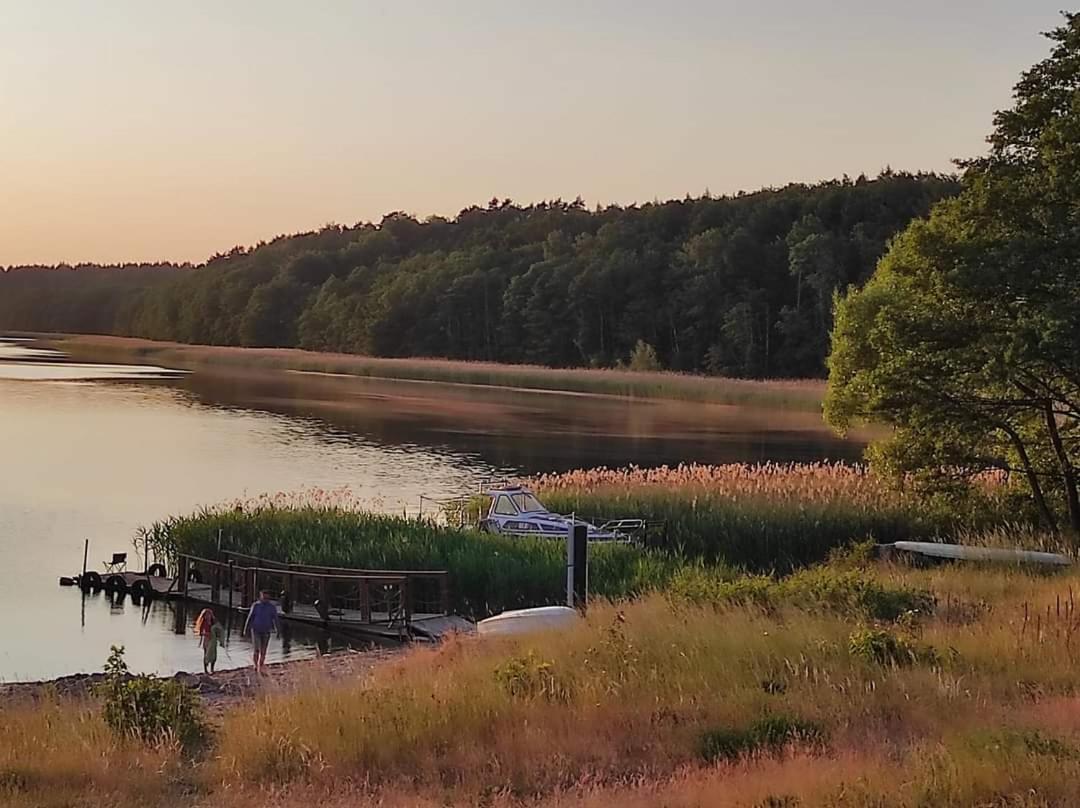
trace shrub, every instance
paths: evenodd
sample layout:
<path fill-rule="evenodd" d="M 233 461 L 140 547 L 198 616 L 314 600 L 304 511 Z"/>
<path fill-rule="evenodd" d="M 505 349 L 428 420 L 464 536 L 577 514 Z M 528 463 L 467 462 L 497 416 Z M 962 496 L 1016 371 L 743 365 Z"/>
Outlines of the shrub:
<path fill-rule="evenodd" d="M 131 676 L 124 658 L 124 647 L 112 646 L 105 668 L 106 678 L 97 691 L 104 703 L 103 713 L 106 724 L 118 735 L 153 743 L 175 739 L 183 748 L 192 749 L 205 739 L 208 730 L 197 695 L 178 681 L 162 680 L 150 675 Z"/>
<path fill-rule="evenodd" d="M 699 745 L 700 754 L 706 761 L 729 760 L 757 752 L 773 753 L 792 743 L 819 745 L 825 742 L 825 732 L 819 723 L 787 715 L 767 715 L 745 728 L 726 728 L 707 731 L 701 737 Z"/>
<path fill-rule="evenodd" d="M 932 647 L 918 645 L 888 630 L 877 628 L 862 628 L 849 635 L 849 651 L 854 656 L 879 665 L 905 666 L 918 663 L 935 664 L 940 660 L 936 652 Z"/>
<path fill-rule="evenodd" d="M 569 700 L 570 690 L 568 685 L 557 673 L 553 661 L 539 660 L 531 650 L 527 655 L 512 657 L 494 671 L 496 680 L 507 694 L 515 698 L 543 698 L 550 701 L 565 702 Z"/>
<path fill-rule="evenodd" d="M 628 366 L 631 371 L 642 372 L 649 372 L 662 370 L 662 365 L 654 347 L 643 340 L 639 339 L 631 352 Z"/>

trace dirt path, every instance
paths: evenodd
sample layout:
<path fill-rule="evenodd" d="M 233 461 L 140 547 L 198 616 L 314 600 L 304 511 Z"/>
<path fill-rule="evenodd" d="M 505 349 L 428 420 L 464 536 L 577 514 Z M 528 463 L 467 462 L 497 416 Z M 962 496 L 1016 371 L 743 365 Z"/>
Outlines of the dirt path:
<path fill-rule="evenodd" d="M 227 708 L 265 693 L 288 693 L 310 684 L 313 679 L 334 682 L 363 679 L 380 665 L 400 656 L 402 649 L 377 649 L 369 651 L 345 651 L 311 659 L 283 662 L 269 665 L 265 676 L 259 678 L 250 666 L 232 670 L 220 671 L 213 675 L 179 672 L 172 677 L 199 692 L 210 713 L 219 713 Z M 0 684 L 0 706 L 31 702 L 50 697 L 81 698 L 91 695 L 93 687 L 104 679 L 103 673 L 73 675 L 43 682 Z"/>

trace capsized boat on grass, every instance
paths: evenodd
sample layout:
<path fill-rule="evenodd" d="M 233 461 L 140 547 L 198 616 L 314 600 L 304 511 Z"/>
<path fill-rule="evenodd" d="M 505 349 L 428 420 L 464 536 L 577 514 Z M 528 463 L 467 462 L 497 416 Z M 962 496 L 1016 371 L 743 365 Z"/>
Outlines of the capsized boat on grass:
<path fill-rule="evenodd" d="M 1064 567 L 1072 564 L 1072 560 L 1067 556 L 1057 553 L 1006 548 L 998 548 L 931 542 L 898 541 L 890 544 L 879 545 L 879 553 L 885 557 L 906 556 L 915 556 L 929 559 L 978 562 L 991 562 Z"/>

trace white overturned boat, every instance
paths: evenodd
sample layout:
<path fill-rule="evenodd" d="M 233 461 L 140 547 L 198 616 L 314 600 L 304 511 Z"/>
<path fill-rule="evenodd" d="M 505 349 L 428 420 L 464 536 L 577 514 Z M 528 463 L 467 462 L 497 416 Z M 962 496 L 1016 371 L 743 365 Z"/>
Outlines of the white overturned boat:
<path fill-rule="evenodd" d="M 565 606 L 548 606 L 508 611 L 478 622 L 476 626 L 478 634 L 482 636 L 508 636 L 521 635 L 534 632 L 566 629 L 577 623 L 582 618 L 575 609 Z"/>
<path fill-rule="evenodd" d="M 1058 566 L 1069 566 L 1073 562 L 1070 558 L 1062 554 L 1046 552 L 1004 548 L 979 547 L 945 543 L 927 542 L 901 541 L 881 546 L 884 555 L 909 554 L 938 559 L 951 560 Z"/>

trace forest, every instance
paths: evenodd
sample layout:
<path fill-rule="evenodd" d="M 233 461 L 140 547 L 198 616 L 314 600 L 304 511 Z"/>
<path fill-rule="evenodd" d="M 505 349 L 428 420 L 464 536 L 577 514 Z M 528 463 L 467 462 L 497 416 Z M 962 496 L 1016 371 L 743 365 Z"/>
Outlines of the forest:
<path fill-rule="evenodd" d="M 644 353 L 655 366 L 681 371 L 754 378 L 824 376 L 835 294 L 869 279 L 892 237 L 960 188 L 956 176 L 886 171 L 875 178 L 857 177 L 721 197 L 705 196 L 640 205 L 588 208 L 580 199 L 524 205 L 498 199 L 463 210 L 453 219 L 390 213 L 377 223 L 328 227 L 218 254 L 200 265 L 11 267 L 0 273 L 0 329 L 124 335 L 199 344 L 284 347 L 386 356 L 418 356 L 576 367 L 617 367 Z"/>

